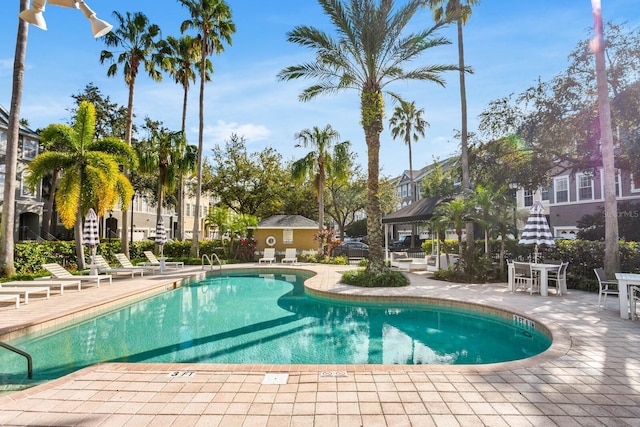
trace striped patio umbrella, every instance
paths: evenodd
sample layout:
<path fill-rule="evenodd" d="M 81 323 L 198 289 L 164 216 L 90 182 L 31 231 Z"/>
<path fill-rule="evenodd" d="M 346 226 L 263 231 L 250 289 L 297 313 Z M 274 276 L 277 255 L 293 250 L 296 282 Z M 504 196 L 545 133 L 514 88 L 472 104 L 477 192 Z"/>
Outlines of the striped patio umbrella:
<path fill-rule="evenodd" d="M 156 230 L 155 241 L 160 247 L 160 255 L 162 256 L 163 252 L 163 248 L 167 241 L 167 235 L 166 230 L 164 226 L 163 219 L 164 218 L 160 217 L 157 223 Z"/>
<path fill-rule="evenodd" d="M 95 255 L 97 246 L 99 242 L 98 218 L 96 213 L 93 208 L 90 208 L 85 217 L 83 229 L 83 244 L 90 248 L 91 256 L 91 264 L 93 264 L 93 259 Z"/>
<path fill-rule="evenodd" d="M 534 252 L 535 262 L 537 262 L 538 248 L 541 247 L 555 247 L 555 242 L 549 226 L 544 215 L 544 209 L 540 202 L 536 200 L 530 210 L 530 214 L 521 237 L 517 245 L 530 246 L 534 246 Z"/>

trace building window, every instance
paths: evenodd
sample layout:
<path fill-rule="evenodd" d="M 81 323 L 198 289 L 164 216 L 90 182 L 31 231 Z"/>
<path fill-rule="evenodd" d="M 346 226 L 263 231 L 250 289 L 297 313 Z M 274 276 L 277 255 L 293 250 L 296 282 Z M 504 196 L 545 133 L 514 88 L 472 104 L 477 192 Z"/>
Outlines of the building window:
<path fill-rule="evenodd" d="M 639 176 L 637 184 L 636 182 L 636 178 L 634 178 L 634 174 L 631 174 L 630 177 L 631 187 L 631 191 L 634 192 L 640 192 L 640 178 Z"/>
<path fill-rule="evenodd" d="M 30 160 L 35 158 L 38 153 L 38 142 L 35 140 L 27 138 L 22 138 L 22 158 L 26 160 Z"/>
<path fill-rule="evenodd" d="M 541 196 L 541 200 L 544 201 L 548 201 L 549 199 L 549 188 L 545 187 L 542 187 L 540 190 Z"/>
<path fill-rule="evenodd" d="M 530 190 L 524 190 L 524 196 L 523 194 L 524 200 L 524 206 L 527 207 L 533 206 L 533 192 Z"/>
<path fill-rule="evenodd" d="M 579 201 L 588 200 L 593 200 L 594 196 L 593 185 L 593 177 L 590 175 L 582 174 L 578 174 L 576 178 L 577 186 L 578 186 L 577 191 Z"/>
<path fill-rule="evenodd" d="M 34 198 L 35 194 L 29 190 L 26 181 L 29 175 L 29 171 L 23 171 L 21 175 L 21 196 L 24 197 Z"/>
<path fill-rule="evenodd" d="M 293 244 L 293 229 L 284 229 L 283 232 L 283 244 Z"/>
<path fill-rule="evenodd" d="M 186 206 L 186 210 L 185 215 L 188 217 L 192 216 L 191 215 L 191 209 L 190 209 L 191 207 L 190 203 L 186 203 L 185 206 Z"/>
<path fill-rule="evenodd" d="M 615 177 L 615 193 L 616 197 L 620 197 L 622 193 L 621 192 L 621 177 L 620 170 L 616 170 Z M 604 197 L 604 193 L 603 191 L 603 195 Z"/>
<path fill-rule="evenodd" d="M 555 203 L 565 203 L 569 201 L 569 183 L 567 175 L 562 177 L 554 178 L 554 184 L 555 198 L 554 196 Z"/>
<path fill-rule="evenodd" d="M 5 166 L 4 164 L 0 164 L 0 185 L 4 190 L 5 176 Z M 3 200 L 4 195 L 4 191 L 0 192 L 0 200 Z"/>
<path fill-rule="evenodd" d="M 7 137 L 7 133 L 4 131 L 0 131 L 0 154 L 5 154 L 6 152 Z"/>
<path fill-rule="evenodd" d="M 408 185 L 402 185 L 402 197 L 407 197 L 408 195 Z"/>

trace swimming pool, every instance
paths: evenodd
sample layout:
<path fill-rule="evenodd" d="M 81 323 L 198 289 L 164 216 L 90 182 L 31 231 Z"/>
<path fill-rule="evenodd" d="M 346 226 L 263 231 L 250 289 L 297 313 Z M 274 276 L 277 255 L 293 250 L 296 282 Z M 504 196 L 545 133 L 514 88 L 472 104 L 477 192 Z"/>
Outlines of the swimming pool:
<path fill-rule="evenodd" d="M 223 276 L 216 275 L 197 283 L 188 283 L 184 286 L 75 325 L 21 337 L 9 343 L 32 354 L 35 379 L 53 379 L 98 362 L 262 363 L 267 364 L 481 364 L 523 359 L 547 350 L 551 340 L 530 324 L 505 320 L 501 317 L 445 307 L 394 303 L 352 303 L 310 297 L 305 293 L 303 283 L 312 273 L 275 270 L 230 271 Z M 24 377 L 24 359 L 7 352 L 1 352 L 0 361 L 5 377 Z"/>

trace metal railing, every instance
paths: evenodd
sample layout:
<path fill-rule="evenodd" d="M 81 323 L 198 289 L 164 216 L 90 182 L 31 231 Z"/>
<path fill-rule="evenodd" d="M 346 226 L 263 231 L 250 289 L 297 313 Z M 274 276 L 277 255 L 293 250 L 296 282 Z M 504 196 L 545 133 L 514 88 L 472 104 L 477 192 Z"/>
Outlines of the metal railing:
<path fill-rule="evenodd" d="M 23 356 L 27 359 L 27 363 L 28 379 L 32 379 L 33 369 L 32 358 L 30 354 L 22 350 L 5 343 L 1 342 L 0 341 L 0 346 L 5 348 L 22 356 Z"/>
<path fill-rule="evenodd" d="M 216 253 L 212 253 L 210 258 L 207 254 L 203 254 L 202 259 L 202 268 L 204 271 L 204 262 L 206 258 L 206 261 L 207 259 L 212 271 L 214 266 L 213 261 L 214 258 L 217 262 L 219 266 L 220 272 L 222 268 L 221 260 L 220 262 L 220 260 Z"/>

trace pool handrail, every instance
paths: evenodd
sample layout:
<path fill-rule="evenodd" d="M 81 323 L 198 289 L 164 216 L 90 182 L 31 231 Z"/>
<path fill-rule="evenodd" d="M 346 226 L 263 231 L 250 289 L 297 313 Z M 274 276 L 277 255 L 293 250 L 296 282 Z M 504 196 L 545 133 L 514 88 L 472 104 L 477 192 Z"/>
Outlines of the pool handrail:
<path fill-rule="evenodd" d="M 212 253 L 210 258 L 207 254 L 203 254 L 201 261 L 202 261 L 202 268 L 204 271 L 204 261 L 206 258 L 211 267 L 211 270 L 213 270 L 213 259 L 215 258 L 219 266 L 220 272 L 222 268 L 222 265 L 220 260 L 215 252 L 213 253 Z"/>
<path fill-rule="evenodd" d="M 3 347 L 13 352 L 25 357 L 27 359 L 27 363 L 28 379 L 32 379 L 33 375 L 32 376 L 33 370 L 32 358 L 30 354 L 22 350 L 5 343 L 0 341 L 0 347 Z"/>

